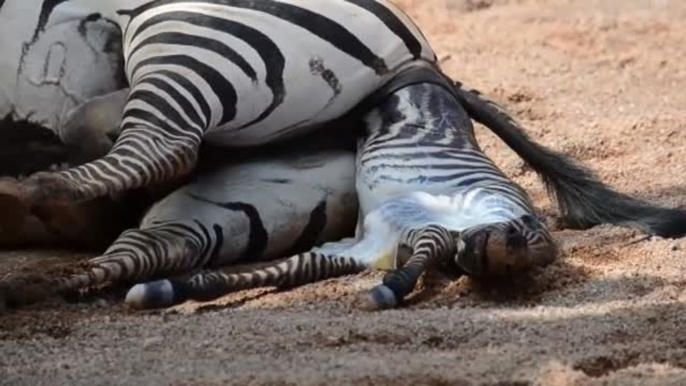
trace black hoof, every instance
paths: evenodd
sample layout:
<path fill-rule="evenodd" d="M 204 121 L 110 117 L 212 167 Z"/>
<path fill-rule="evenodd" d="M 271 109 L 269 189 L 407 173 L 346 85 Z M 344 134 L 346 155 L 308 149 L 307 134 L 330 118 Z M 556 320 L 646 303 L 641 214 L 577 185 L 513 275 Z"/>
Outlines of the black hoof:
<path fill-rule="evenodd" d="M 396 308 L 398 302 L 395 295 L 391 289 L 384 285 L 378 285 L 368 292 L 362 293 L 358 295 L 354 303 L 354 306 L 359 309 L 365 311 L 375 311 Z"/>

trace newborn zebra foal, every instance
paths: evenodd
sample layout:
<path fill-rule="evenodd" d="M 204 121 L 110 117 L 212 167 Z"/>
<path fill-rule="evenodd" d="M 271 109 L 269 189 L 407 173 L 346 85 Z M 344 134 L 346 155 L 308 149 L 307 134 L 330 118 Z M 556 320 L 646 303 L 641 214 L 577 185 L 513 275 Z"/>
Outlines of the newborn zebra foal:
<path fill-rule="evenodd" d="M 418 66 L 405 72 L 370 99 L 370 106 L 377 105 L 365 114 L 366 139 L 359 144 L 356 181 L 360 210 L 356 238 L 328 244 L 252 272 L 233 273 L 229 270 L 203 272 L 187 277 L 138 285 L 129 297 L 148 306 L 165 305 L 148 299 L 208 299 L 231 291 L 270 285 L 282 287 L 306 283 L 360 270 L 367 267 L 396 268 L 385 276 L 382 284 L 358 299 L 360 308 L 375 309 L 393 307 L 412 291 L 422 273 L 433 264 L 442 263 L 476 278 L 506 275 L 553 261 L 556 255 L 555 245 L 543 223 L 538 219 L 526 192 L 504 175 L 482 152 L 475 139 L 470 116 L 492 130 L 532 167 L 543 179 L 567 220 L 584 227 L 607 223 L 638 228 L 645 232 L 665 237 L 680 237 L 686 229 L 686 215 L 683 210 L 659 207 L 618 192 L 603 184 L 590 170 L 568 158 L 530 140 L 521 127 L 502 108 L 479 93 L 452 82 L 432 70 Z M 403 259 L 399 245 L 408 246 L 413 251 L 409 259 Z"/>
<path fill-rule="evenodd" d="M 84 265 L 68 268 L 76 274 L 61 277 L 32 275 L 11 277 L 0 282 L 0 310 L 5 306 L 13 307 L 38 301 L 55 294 L 125 282 L 134 282 L 162 276 L 188 274 L 200 268 L 271 259 L 305 250 L 321 242 L 340 239 L 352 234 L 357 206 L 354 184 L 355 157 L 352 138 L 312 136 L 308 140 L 249 151 L 251 155 L 235 154 L 227 159 L 226 149 L 205 149 L 197 171 L 189 183 L 156 203 L 144 216 L 139 228 L 124 232 L 101 256 L 90 260 Z M 144 307 L 144 303 L 128 300 L 133 306 Z"/>
<path fill-rule="evenodd" d="M 480 150 L 474 137 L 472 123 L 457 99 L 452 85 L 438 78 L 437 82 L 412 85 L 395 91 L 364 116 L 366 137 L 358 146 L 356 183 L 361 212 L 356 238 L 328 244 L 252 272 L 235 273 L 225 270 L 199 273 L 189 277 L 137 285 L 129 294 L 130 301 L 147 306 L 162 306 L 164 302 L 156 303 L 150 299 L 206 299 L 231 291 L 262 286 L 292 286 L 356 271 L 369 267 L 389 268 L 400 267 L 386 275 L 383 284 L 362 297 L 361 307 L 371 309 L 392 307 L 411 292 L 421 274 L 430 266 L 438 262 L 447 263 L 474 277 L 509 274 L 536 264 L 546 264 L 555 258 L 555 247 L 546 229 L 535 216 L 533 208 L 525 192 L 505 176 Z M 399 245 L 407 245 L 413 252 L 404 263 L 398 254 Z"/>

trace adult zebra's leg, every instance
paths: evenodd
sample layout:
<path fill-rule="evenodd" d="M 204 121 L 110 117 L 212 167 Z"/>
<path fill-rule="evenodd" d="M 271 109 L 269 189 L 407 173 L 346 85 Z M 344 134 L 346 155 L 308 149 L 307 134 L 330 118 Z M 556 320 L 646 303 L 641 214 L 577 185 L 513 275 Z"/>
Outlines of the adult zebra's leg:
<path fill-rule="evenodd" d="M 412 255 L 403 266 L 388 273 L 384 276 L 382 284 L 376 286 L 371 290 L 360 295 L 357 300 L 357 307 L 368 311 L 393 308 L 403 301 L 404 297 L 413 291 L 420 277 L 426 270 L 440 261 L 445 257 L 456 253 L 456 240 L 449 230 L 439 225 L 431 225 L 421 229 L 410 231 L 407 238 L 407 244 L 412 247 Z"/>
<path fill-rule="evenodd" d="M 189 299 L 198 300 L 210 300 L 231 292 L 261 287 L 274 286 L 282 288 L 297 286 L 335 277 L 356 273 L 363 270 L 367 267 L 354 258 L 328 255 L 316 252 L 306 252 L 291 257 L 284 261 L 270 264 L 265 267 L 242 273 L 232 273 L 230 269 L 202 272 L 192 276 L 179 279 L 167 279 L 154 282 L 136 285 L 127 293 L 126 303 L 135 308 L 155 308 L 169 306 Z"/>
<path fill-rule="evenodd" d="M 60 172 L 43 172 L 37 173 L 22 181 L 5 180 L 0 185 L 0 208 L 20 205 L 31 208 L 38 206 L 46 207 L 81 202 L 108 195 L 114 196 L 131 189 L 148 186 L 184 176 L 194 168 L 204 132 L 210 121 L 211 109 L 203 99 L 196 86 L 176 73 L 161 71 L 142 76 L 132 88 L 124 110 L 120 134 L 110 152 L 103 157 L 80 166 Z"/>
<path fill-rule="evenodd" d="M 89 288 L 95 288 L 119 282 L 146 279 L 155 275 L 179 273 L 201 266 L 212 256 L 217 240 L 217 235 L 199 222 L 188 221 L 162 224 L 151 228 L 126 231 L 110 246 L 102 256 L 92 259 L 77 267 L 62 267 L 61 271 L 73 272 L 65 277 L 60 271 L 42 276 L 31 275 L 11 277 L 0 282 L 0 309 L 4 306 L 14 307 L 36 302 L 58 294 Z"/>
<path fill-rule="evenodd" d="M 127 194 L 115 200 L 108 197 L 104 197 L 76 204 L 45 208 L 39 207 L 33 209 L 32 214 L 36 217 L 26 217 L 30 214 L 27 207 L 15 206 L 5 218 L 15 218 L 17 221 L 5 221 L 6 229 L 0 229 L 0 245 L 57 245 L 82 246 L 102 250 L 111 244 L 123 230 L 136 226 L 145 207 L 150 205 L 150 198 L 136 192 L 132 195 Z M 103 156 L 107 154 L 118 137 L 123 113 L 130 91 L 127 87 L 108 94 L 91 98 L 71 111 L 67 122 L 60 126 L 58 131 L 59 139 L 69 153 L 68 164 L 76 166 Z"/>
<path fill-rule="evenodd" d="M 510 221 L 488 224 L 467 229 L 462 232 L 454 262 L 457 267 L 469 275 L 476 278 L 491 276 L 502 276 L 525 270 L 531 267 L 545 265 L 553 261 L 556 257 L 556 248 L 551 236 L 543 224 L 532 215 L 525 215 Z"/>

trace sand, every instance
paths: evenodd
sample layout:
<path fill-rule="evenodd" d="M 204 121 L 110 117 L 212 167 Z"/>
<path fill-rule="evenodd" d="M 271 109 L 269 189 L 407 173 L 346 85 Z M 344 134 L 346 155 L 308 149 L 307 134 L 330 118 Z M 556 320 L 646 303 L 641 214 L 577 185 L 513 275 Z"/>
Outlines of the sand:
<path fill-rule="evenodd" d="M 133 313 L 122 308 L 118 294 L 74 304 L 58 300 L 0 317 L 0 385 L 134 385 L 473 385 L 686 385 L 686 240 L 645 239 L 638 232 L 605 225 L 581 232 L 558 229 L 556 212 L 533 173 L 514 155 L 482 128 L 478 136 L 485 149 L 507 173 L 529 190 L 554 230 L 563 255 L 555 264 L 504 284 L 484 286 L 466 279 L 436 278 L 403 309 L 369 314 L 351 309 L 352 295 L 380 280 L 378 272 L 332 280 L 281 293 L 265 290 L 238 293 L 209 304 L 186 304 L 168 311 Z M 686 205 L 686 2 L 679 0 L 397 0 L 422 27 L 443 59 L 447 73 L 496 98 L 520 118 L 536 140 L 574 155 L 593 167 L 604 180 L 621 190 L 666 205 Z M 0 254 L 0 272 L 82 256 L 70 252 L 13 251 Z"/>

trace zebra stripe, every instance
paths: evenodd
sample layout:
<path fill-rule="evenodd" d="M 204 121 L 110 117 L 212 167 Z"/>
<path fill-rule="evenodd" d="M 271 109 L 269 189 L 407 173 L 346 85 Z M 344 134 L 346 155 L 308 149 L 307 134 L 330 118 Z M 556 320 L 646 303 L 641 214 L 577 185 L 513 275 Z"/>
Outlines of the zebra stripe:
<path fill-rule="evenodd" d="M 269 235 L 263 224 L 258 211 L 254 206 L 246 203 L 238 202 L 217 203 L 202 197 L 192 194 L 188 195 L 195 200 L 217 206 L 217 207 L 232 211 L 239 211 L 243 213 L 248 217 L 249 223 L 249 236 L 247 246 L 238 261 L 247 261 L 263 255 L 269 242 Z M 203 266 L 208 265 L 214 264 L 203 264 Z"/>

